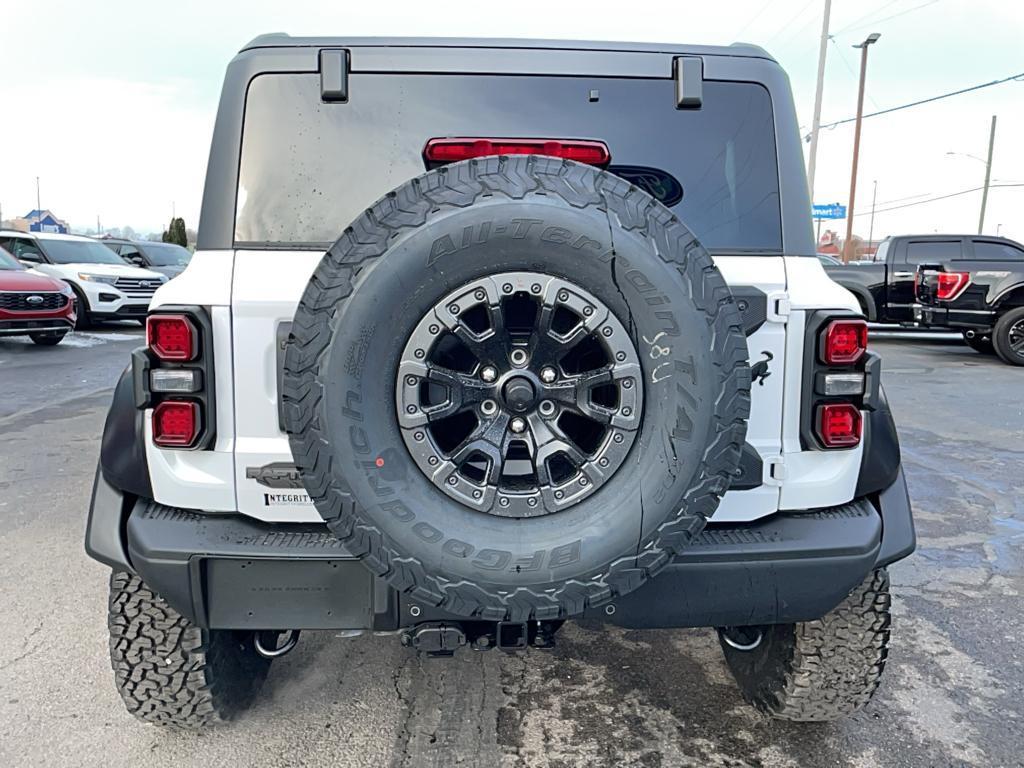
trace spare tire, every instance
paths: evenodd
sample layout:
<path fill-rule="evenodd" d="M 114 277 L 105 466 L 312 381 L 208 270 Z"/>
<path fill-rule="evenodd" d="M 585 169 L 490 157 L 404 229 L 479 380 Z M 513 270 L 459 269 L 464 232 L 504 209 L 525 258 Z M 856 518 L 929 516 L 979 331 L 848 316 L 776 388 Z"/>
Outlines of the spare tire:
<path fill-rule="evenodd" d="M 636 186 L 589 166 L 542 156 L 500 156 L 453 164 L 416 178 L 384 197 L 349 226 L 320 262 L 298 306 L 285 359 L 283 396 L 286 430 L 303 483 L 332 532 L 368 567 L 412 599 L 464 617 L 516 621 L 564 618 L 633 590 L 657 572 L 705 526 L 738 466 L 749 408 L 750 372 L 738 308 L 709 254 L 674 214 Z"/>

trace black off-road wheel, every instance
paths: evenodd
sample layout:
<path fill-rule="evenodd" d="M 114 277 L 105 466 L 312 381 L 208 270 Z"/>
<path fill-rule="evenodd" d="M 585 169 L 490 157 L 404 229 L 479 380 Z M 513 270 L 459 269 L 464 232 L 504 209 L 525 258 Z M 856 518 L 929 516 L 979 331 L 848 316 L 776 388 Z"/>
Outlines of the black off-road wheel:
<path fill-rule="evenodd" d="M 1006 312 L 999 317 L 992 331 L 992 343 L 996 353 L 1007 364 L 1018 366 L 1024 366 L 1024 306 Z"/>
<path fill-rule="evenodd" d="M 108 609 L 109 645 L 116 686 L 129 712 L 145 722 L 187 730 L 197 730 L 230 720 L 252 704 L 268 672 L 270 661 L 256 653 L 251 632 L 202 629 L 180 615 L 133 574 L 115 571 L 111 576 Z"/>
<path fill-rule="evenodd" d="M 517 156 L 466 161 L 425 174 L 390 193 L 352 223 L 320 262 L 298 306 L 285 359 L 283 394 L 286 428 L 303 483 L 329 527 L 368 567 L 414 600 L 461 616 L 502 621 L 557 620 L 611 600 L 642 585 L 703 529 L 738 465 L 749 407 L 750 374 L 740 314 L 709 254 L 670 210 L 620 178 L 585 165 L 553 158 Z"/>
<path fill-rule="evenodd" d="M 803 722 L 833 721 L 852 714 L 867 704 L 878 687 L 888 654 L 891 617 L 888 573 L 884 568 L 873 572 L 838 606 L 821 619 L 794 624 L 720 629 L 719 636 L 727 663 L 745 699 L 765 714 L 778 719 Z"/>

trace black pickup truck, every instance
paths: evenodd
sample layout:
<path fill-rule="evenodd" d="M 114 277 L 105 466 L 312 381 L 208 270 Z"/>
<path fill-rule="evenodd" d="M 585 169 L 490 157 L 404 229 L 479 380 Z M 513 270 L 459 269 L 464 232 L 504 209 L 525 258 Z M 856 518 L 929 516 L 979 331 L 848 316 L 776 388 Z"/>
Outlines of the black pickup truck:
<path fill-rule="evenodd" d="M 980 352 L 995 353 L 1008 364 L 1024 366 L 1024 246 L 1005 238 L 982 236 L 933 234 L 888 237 L 879 247 L 872 262 L 824 266 L 832 279 L 856 295 L 867 318 L 872 321 L 922 327 L 945 327 L 962 332 L 966 343 Z"/>

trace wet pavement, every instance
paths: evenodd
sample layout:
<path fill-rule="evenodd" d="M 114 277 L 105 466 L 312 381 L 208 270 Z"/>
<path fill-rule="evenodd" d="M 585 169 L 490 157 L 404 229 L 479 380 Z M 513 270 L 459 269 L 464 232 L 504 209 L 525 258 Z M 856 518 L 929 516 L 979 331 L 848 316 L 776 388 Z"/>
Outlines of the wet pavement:
<path fill-rule="evenodd" d="M 244 718 L 225 728 L 196 735 L 172 733 L 138 723 L 125 713 L 114 689 L 106 649 L 105 609 L 107 569 L 85 558 L 81 543 L 88 497 L 106 405 L 133 338 L 63 350 L 75 376 L 35 352 L 0 341 L 0 524 L 0 617 L 7 639 L 0 653 L 0 765 L 113 765 L 572 766 L 1024 766 L 1024 662 L 1020 650 L 1024 580 L 1024 371 L 979 355 L 952 338 L 874 334 L 885 365 L 884 383 L 901 431 L 905 468 L 918 525 L 919 551 L 891 568 L 895 614 L 891 656 L 878 695 L 865 710 L 839 724 L 803 725 L 767 721 L 743 703 L 726 669 L 715 636 L 710 630 L 640 632 L 567 624 L 554 652 L 464 654 L 448 661 L 414 657 L 392 637 L 335 638 L 331 633 L 306 634 L 296 651 L 273 666 L 262 701 Z M 68 387 L 52 384 L 64 375 Z"/>

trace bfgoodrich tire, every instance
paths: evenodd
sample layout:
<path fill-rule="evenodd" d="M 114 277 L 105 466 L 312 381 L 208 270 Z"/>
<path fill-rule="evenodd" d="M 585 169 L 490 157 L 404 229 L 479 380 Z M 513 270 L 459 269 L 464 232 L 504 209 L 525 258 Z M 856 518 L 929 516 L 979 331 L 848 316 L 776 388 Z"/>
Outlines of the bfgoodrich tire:
<path fill-rule="evenodd" d="M 197 730 L 229 720 L 252 704 L 268 672 L 270 662 L 255 651 L 252 633 L 202 629 L 180 615 L 133 574 L 115 571 L 111 576 L 108 609 L 109 645 L 116 686 L 129 712 L 143 721 L 186 730 Z"/>
<path fill-rule="evenodd" d="M 307 489 L 328 525 L 373 571 L 416 600 L 462 616 L 514 621 L 563 618 L 637 588 L 684 548 L 716 508 L 738 463 L 749 407 L 750 375 L 739 313 L 707 251 L 668 209 L 625 181 L 585 165 L 537 156 L 489 158 L 448 166 L 415 179 L 387 195 L 347 228 L 318 266 L 297 309 L 285 361 L 284 410 L 293 455 Z M 528 301 L 555 292 L 553 301 L 579 299 L 577 320 L 601 343 L 619 342 L 609 361 L 633 359 L 635 389 L 620 389 L 608 433 L 626 447 L 577 504 L 544 503 L 519 516 L 501 508 L 501 493 L 462 503 L 453 496 L 463 480 L 429 475 L 439 456 L 415 447 L 424 436 L 405 419 L 404 384 L 429 375 L 414 367 L 433 352 L 414 343 L 418 333 L 443 333 L 447 323 L 461 340 L 466 335 L 446 302 L 468 290 L 497 314 L 509 314 L 509 304 L 490 305 L 491 283 L 495 294 Z M 514 372 L 503 358 L 489 374 L 480 364 L 459 381 L 481 376 L 498 386 L 510 376 L 547 392 L 528 364 Z M 522 405 L 504 389 L 494 400 L 512 408 Z M 528 413 L 529 430 L 542 429 L 540 414 Z M 547 487 L 536 498 L 553 499 L 559 492 Z M 562 382 L 564 362 L 553 364 Z M 623 403 L 641 402 L 640 414 Z"/>
<path fill-rule="evenodd" d="M 745 698 L 758 709 L 774 718 L 802 722 L 833 721 L 852 714 L 868 703 L 877 688 L 888 656 L 891 617 L 888 573 L 884 568 L 872 572 L 840 605 L 818 620 L 786 625 L 720 630 L 719 635 L 727 663 Z"/>

